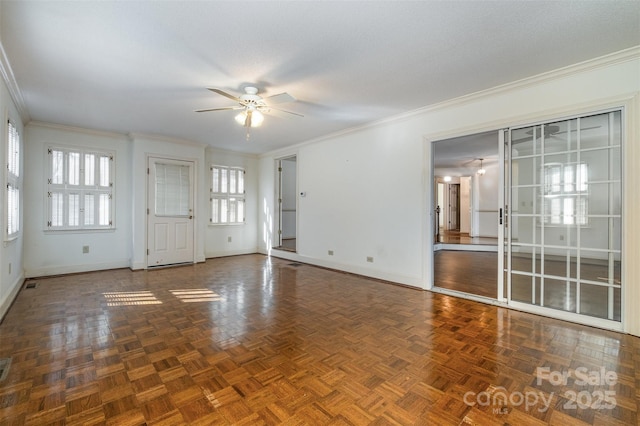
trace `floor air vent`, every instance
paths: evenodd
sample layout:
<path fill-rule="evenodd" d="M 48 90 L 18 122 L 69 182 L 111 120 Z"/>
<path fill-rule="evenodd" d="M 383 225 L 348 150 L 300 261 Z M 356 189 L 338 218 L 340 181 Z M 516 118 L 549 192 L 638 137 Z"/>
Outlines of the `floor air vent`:
<path fill-rule="evenodd" d="M 29 282 L 25 285 L 25 289 L 35 289 L 37 286 L 37 282 Z"/>
<path fill-rule="evenodd" d="M 11 358 L 0 358 L 0 382 L 4 381 L 6 378 L 8 374 L 11 362 Z"/>
<path fill-rule="evenodd" d="M 304 265 L 301 263 L 289 263 L 288 266 L 298 267 Z"/>

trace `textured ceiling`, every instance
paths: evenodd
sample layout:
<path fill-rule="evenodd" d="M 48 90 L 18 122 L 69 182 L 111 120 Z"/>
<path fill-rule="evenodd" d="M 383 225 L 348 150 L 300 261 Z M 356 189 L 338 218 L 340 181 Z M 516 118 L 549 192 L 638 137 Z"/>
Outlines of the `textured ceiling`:
<path fill-rule="evenodd" d="M 1 1 L 0 37 L 30 119 L 122 133 L 147 133 L 188 140 L 236 151 L 261 153 L 311 139 L 610 53 L 640 44 L 640 5 L 638 1 L 420 1 L 343 1 L 256 2 L 234 1 Z M 233 111 L 194 113 L 196 109 L 223 107 L 233 103 L 205 88 L 214 87 L 238 94 L 248 85 L 255 85 L 266 96 L 286 91 L 299 100 L 281 107 L 305 115 L 301 118 L 267 117 L 262 127 L 252 130 L 250 140 L 246 142 L 244 129 L 233 121 Z"/>

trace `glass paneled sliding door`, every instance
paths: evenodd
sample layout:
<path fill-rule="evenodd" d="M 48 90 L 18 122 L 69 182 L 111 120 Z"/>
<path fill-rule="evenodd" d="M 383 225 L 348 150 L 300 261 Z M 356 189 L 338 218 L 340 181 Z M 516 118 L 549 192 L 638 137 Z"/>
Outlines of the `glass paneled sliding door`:
<path fill-rule="evenodd" d="M 508 223 L 506 236 L 508 243 L 508 297 L 512 305 L 523 304 L 541 310 L 550 309 L 617 322 L 621 322 L 621 260 L 622 188 L 621 175 L 622 115 L 620 110 L 613 111 L 509 130 L 508 162 L 510 191 L 507 191 Z"/>

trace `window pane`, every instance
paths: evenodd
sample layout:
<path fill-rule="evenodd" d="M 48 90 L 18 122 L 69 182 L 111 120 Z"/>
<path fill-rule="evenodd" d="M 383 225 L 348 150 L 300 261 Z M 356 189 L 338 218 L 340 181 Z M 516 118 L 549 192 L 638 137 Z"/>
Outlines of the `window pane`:
<path fill-rule="evenodd" d="M 228 221 L 228 200 L 224 199 L 220 199 L 220 222 L 223 223 L 227 223 Z"/>
<path fill-rule="evenodd" d="M 51 227 L 60 227 L 64 225 L 64 195 L 61 193 L 57 193 L 55 192 L 51 194 Z"/>
<path fill-rule="evenodd" d="M 229 181 L 229 193 L 233 194 L 237 193 L 237 180 L 236 182 L 237 171 L 235 170 L 230 170 Z"/>
<path fill-rule="evenodd" d="M 63 184 L 64 156 L 63 152 L 54 150 L 51 155 L 52 155 L 52 184 Z"/>
<path fill-rule="evenodd" d="M 85 154 L 84 162 L 85 172 L 85 185 L 91 186 L 95 185 L 95 154 Z"/>
<path fill-rule="evenodd" d="M 244 171 L 242 170 L 238 170 L 238 175 L 237 179 L 238 185 L 238 192 L 239 194 L 243 194 L 244 192 Z"/>
<path fill-rule="evenodd" d="M 234 197 L 229 200 L 229 223 L 233 223 L 237 222 L 237 201 Z"/>
<path fill-rule="evenodd" d="M 19 229 L 19 189 L 9 184 L 7 194 L 7 234 L 10 235 L 17 233 Z"/>
<path fill-rule="evenodd" d="M 212 223 L 220 223 L 220 200 L 214 197 L 211 201 L 212 205 L 211 220 Z"/>
<path fill-rule="evenodd" d="M 80 198 L 79 194 L 68 194 L 68 202 L 69 206 L 68 213 L 68 226 L 79 226 L 80 206 Z"/>
<path fill-rule="evenodd" d="M 9 173 L 17 177 L 19 176 L 19 153 L 20 149 L 19 142 L 19 136 L 17 130 L 13 124 L 14 123 L 8 122 L 8 136 L 7 157 L 7 161 L 8 169 Z"/>
<path fill-rule="evenodd" d="M 188 216 L 190 207 L 190 187 L 189 166 L 185 166 L 170 164 L 162 164 L 158 163 L 155 165 L 156 173 L 156 182 L 155 187 L 156 191 L 155 198 L 155 213 L 159 215 Z"/>
<path fill-rule="evenodd" d="M 106 156 L 101 156 L 99 159 L 99 185 L 103 187 L 110 187 L 110 158 Z"/>
<path fill-rule="evenodd" d="M 228 169 L 220 169 L 220 192 L 223 193 L 227 193 L 228 191 Z"/>
<path fill-rule="evenodd" d="M 84 199 L 84 225 L 95 225 L 95 196 L 92 194 L 85 194 Z"/>
<path fill-rule="evenodd" d="M 237 205 L 237 222 L 244 222 L 244 216 L 245 218 L 244 211 L 244 200 L 240 199 L 242 200 L 238 200 Z"/>
<path fill-rule="evenodd" d="M 212 170 L 212 193 L 216 193 L 220 192 L 220 169 L 214 167 Z"/>
<path fill-rule="evenodd" d="M 99 194 L 99 220 L 98 225 L 105 226 L 110 225 L 110 203 L 109 194 Z"/>
<path fill-rule="evenodd" d="M 68 184 L 73 185 L 79 185 L 80 180 L 79 175 L 80 177 L 80 154 L 76 152 L 72 152 L 68 154 Z"/>

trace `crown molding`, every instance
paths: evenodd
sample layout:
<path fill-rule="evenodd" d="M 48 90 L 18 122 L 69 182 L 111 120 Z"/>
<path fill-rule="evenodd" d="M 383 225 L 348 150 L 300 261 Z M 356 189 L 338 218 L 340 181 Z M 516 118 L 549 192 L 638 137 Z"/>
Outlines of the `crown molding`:
<path fill-rule="evenodd" d="M 213 156 L 217 153 L 242 157 L 253 159 L 259 159 L 259 154 L 252 153 L 248 152 L 235 151 L 227 149 L 222 148 L 218 148 L 207 144 L 205 147 L 205 151 L 211 153 Z"/>
<path fill-rule="evenodd" d="M 69 132 L 81 133 L 89 135 L 113 138 L 126 139 L 128 135 L 115 132 L 106 131 L 61 124 L 38 121 L 30 121 L 27 127 L 36 127 Z"/>
<path fill-rule="evenodd" d="M 537 85 L 569 76 L 579 74 L 593 70 L 610 66 L 617 64 L 640 59 L 640 45 L 630 48 L 553 70 L 484 90 L 465 95 L 424 107 L 391 117 L 379 121 L 374 124 L 380 124 L 405 118 L 409 118 L 422 113 L 440 110 L 472 102 L 485 97 Z"/>
<path fill-rule="evenodd" d="M 11 98 L 12 99 L 24 125 L 30 121 L 30 116 L 23 97 L 16 80 L 2 43 L 0 41 L 0 72 L 8 90 Z"/>
<path fill-rule="evenodd" d="M 536 75 L 504 84 L 437 103 L 361 125 L 338 131 L 280 149 L 275 150 L 260 154 L 260 158 L 276 156 L 283 150 L 291 150 L 354 133 L 371 128 L 412 118 L 418 115 L 463 105 L 491 96 L 514 90 L 520 89 L 565 77 L 617 64 L 640 59 L 640 44 L 633 47 L 609 54 Z"/>
<path fill-rule="evenodd" d="M 126 136 L 133 142 L 139 139 L 144 139 L 150 141 L 155 141 L 183 145 L 205 149 L 210 145 L 198 142 L 182 139 L 174 138 L 167 136 L 150 134 L 140 133 L 128 133 Z"/>

